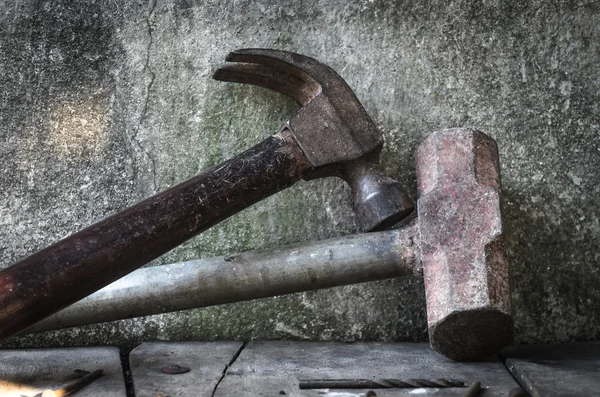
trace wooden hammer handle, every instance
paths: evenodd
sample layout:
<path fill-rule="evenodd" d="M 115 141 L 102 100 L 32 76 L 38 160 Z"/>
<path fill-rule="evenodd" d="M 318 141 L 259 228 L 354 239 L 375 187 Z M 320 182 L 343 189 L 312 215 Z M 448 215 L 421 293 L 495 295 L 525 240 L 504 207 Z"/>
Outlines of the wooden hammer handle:
<path fill-rule="evenodd" d="M 0 272 L 0 341 L 92 293 L 174 248 L 192 237 L 245 208 L 295 183 L 311 168 L 298 145 L 284 130 L 243 153 L 209 171 L 135 205 L 66 238 L 24 259 Z"/>

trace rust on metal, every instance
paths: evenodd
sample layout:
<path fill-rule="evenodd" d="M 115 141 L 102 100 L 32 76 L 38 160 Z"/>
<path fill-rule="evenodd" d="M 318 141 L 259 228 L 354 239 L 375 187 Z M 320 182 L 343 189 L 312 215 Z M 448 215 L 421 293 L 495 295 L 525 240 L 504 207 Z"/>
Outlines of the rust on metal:
<path fill-rule="evenodd" d="M 448 129 L 431 134 L 419 148 L 417 156 L 418 168 L 417 172 L 419 196 L 418 207 L 422 258 L 426 291 L 430 344 L 443 355 L 458 360 L 471 360 L 482 359 L 497 352 L 512 341 L 513 325 L 510 310 L 510 292 L 508 282 L 508 263 L 503 242 L 500 206 L 500 173 L 497 148 L 493 139 L 479 131 L 467 129 Z"/>

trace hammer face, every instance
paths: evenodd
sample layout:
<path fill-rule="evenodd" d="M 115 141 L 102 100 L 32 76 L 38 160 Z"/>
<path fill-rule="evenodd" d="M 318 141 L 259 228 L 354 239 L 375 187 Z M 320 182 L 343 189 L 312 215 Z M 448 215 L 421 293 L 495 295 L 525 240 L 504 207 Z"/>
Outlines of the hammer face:
<path fill-rule="evenodd" d="M 418 207 L 422 254 L 427 300 L 429 333 L 432 346 L 442 354 L 456 360 L 469 360 L 482 359 L 497 352 L 512 340 L 512 320 L 510 316 L 510 291 L 508 283 L 508 263 L 503 243 L 500 207 L 500 173 L 497 148 L 493 139 L 478 131 L 462 129 L 452 129 L 434 133 L 420 146 L 417 154 L 419 199 Z"/>

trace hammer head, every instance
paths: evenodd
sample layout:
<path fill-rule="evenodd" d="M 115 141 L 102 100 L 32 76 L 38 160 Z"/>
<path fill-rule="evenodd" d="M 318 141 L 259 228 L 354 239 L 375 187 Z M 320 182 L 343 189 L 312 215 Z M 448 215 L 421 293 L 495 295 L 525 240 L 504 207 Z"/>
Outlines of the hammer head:
<path fill-rule="evenodd" d="M 421 238 L 422 261 L 426 292 L 429 334 L 432 347 L 444 355 L 455 360 L 473 360 L 482 359 L 498 352 L 512 340 L 513 326 L 511 315 L 508 264 L 503 242 L 500 207 L 500 170 L 497 146 L 493 139 L 478 131 L 467 129 L 450 129 L 433 133 L 419 146 L 417 155 L 418 201 L 418 219 Z"/>
<path fill-rule="evenodd" d="M 383 143 L 382 137 L 367 113 L 345 81 L 333 70 L 315 59 L 289 52 L 264 49 L 241 49 L 229 54 L 226 61 L 235 62 L 217 70 L 213 77 L 218 80 L 253 84 L 272 89 L 294 98 L 303 107 L 282 127 L 290 132 L 312 166 L 312 171 L 303 178 L 308 180 L 328 176 L 337 176 L 347 180 L 353 191 L 355 209 L 364 230 L 379 230 L 389 227 L 408 215 L 414 207 L 413 202 L 400 184 L 384 175 L 379 165 L 379 156 Z"/>

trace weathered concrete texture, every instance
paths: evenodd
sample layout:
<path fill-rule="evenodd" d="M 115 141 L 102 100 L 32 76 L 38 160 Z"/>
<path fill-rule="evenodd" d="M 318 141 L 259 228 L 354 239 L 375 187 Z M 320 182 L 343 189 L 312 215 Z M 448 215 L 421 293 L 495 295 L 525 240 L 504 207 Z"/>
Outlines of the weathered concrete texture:
<path fill-rule="evenodd" d="M 313 1 L 305 2 L 209 1 L 205 2 L 25 1 L 0 4 L 0 166 L 0 249 L 3 267 L 76 230 L 216 164 L 267 136 L 297 107 L 291 100 L 262 89 L 215 82 L 209 77 L 230 50 L 240 47 L 272 47 L 300 52 L 326 62 L 344 76 L 384 134 L 387 143 L 383 156 L 385 168 L 415 191 L 414 150 L 428 132 L 449 127 L 476 127 L 498 139 L 503 170 L 505 230 L 510 255 L 517 341 L 525 343 L 600 338 L 600 255 L 599 222 L 600 74 L 597 67 L 600 50 L 600 11 L 597 1 Z M 98 343 L 151 339 L 234 338 L 380 339 L 425 340 L 425 303 L 421 281 L 394 280 L 99 326 L 10 340 L 7 345 Z M 350 233 L 357 230 L 347 187 L 335 179 L 304 183 L 256 205 L 159 259 L 163 263 Z"/>

